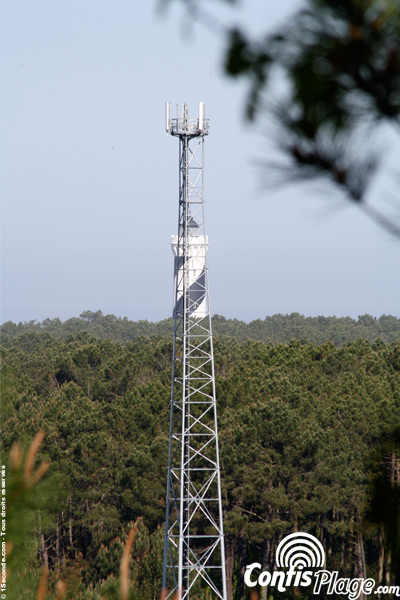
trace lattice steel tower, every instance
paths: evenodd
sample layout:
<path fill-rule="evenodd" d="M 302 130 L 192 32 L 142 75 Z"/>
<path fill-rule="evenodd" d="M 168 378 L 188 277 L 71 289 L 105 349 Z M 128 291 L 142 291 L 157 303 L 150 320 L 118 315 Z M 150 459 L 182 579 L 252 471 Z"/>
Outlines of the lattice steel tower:
<path fill-rule="evenodd" d="M 163 575 L 163 588 L 168 590 L 167 598 L 172 598 L 178 590 L 179 599 L 185 600 L 201 598 L 201 590 L 212 589 L 212 597 L 226 600 L 226 581 L 216 405 L 213 346 L 208 283 L 207 256 L 208 239 L 205 232 L 203 188 L 204 172 L 204 138 L 208 133 L 209 121 L 205 118 L 203 102 L 199 106 L 199 116 L 195 119 L 189 118 L 186 103 L 182 106 L 175 119 L 171 117 L 170 104 L 166 105 L 166 129 L 168 133 L 179 138 L 179 213 L 178 234 L 172 237 L 171 245 L 175 256 L 174 337 L 170 424 L 168 475 L 167 481 L 166 518 Z"/>

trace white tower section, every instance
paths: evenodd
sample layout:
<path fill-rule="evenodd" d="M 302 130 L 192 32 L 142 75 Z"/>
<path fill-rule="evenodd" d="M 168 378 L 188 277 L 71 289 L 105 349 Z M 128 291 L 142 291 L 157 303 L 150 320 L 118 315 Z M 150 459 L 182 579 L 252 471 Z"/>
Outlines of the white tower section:
<path fill-rule="evenodd" d="M 208 236 L 200 233 L 198 224 L 193 217 L 189 219 L 188 228 L 187 251 L 187 274 L 188 296 L 190 307 L 192 317 L 201 319 L 208 314 L 206 287 L 206 256 L 208 245 Z M 171 235 L 171 246 L 175 259 L 175 272 L 180 271 L 177 274 L 178 281 L 183 279 L 183 265 L 179 266 L 181 262 L 178 257 L 183 257 L 183 248 L 178 245 L 178 235 Z M 181 287 L 178 291 L 176 309 L 178 313 L 182 310 L 183 298 L 183 290 Z"/>

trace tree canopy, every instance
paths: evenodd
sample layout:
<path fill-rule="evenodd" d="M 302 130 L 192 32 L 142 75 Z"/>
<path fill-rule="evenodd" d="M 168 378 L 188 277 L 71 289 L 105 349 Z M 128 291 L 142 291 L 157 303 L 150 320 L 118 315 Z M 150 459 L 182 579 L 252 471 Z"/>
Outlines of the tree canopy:
<path fill-rule="evenodd" d="M 392 497 L 399 485 L 400 451 L 396 431 L 400 416 L 400 344 L 360 339 L 338 347 L 328 341 L 317 345 L 303 340 L 275 344 L 220 336 L 215 339 L 215 361 L 229 592 L 229 599 L 247 598 L 243 583 L 243 566 L 255 560 L 267 568 L 273 568 L 276 545 L 290 531 L 308 531 L 322 540 L 328 556 L 328 567 L 355 577 L 371 576 L 382 583 L 395 581 L 398 574 L 398 537 L 389 535 L 398 522 L 399 501 Z M 10 598 L 33 598 L 42 563 L 50 567 L 50 583 L 60 577 L 68 584 L 67 599 L 92 600 L 118 598 L 119 564 L 129 528 L 137 521 L 138 531 L 132 552 L 132 596 L 136 600 L 153 600 L 159 593 L 162 556 L 172 350 L 171 337 L 149 336 L 125 343 L 97 338 L 85 331 L 63 339 L 35 329 L 7 339 L 2 349 L 2 395 L 3 407 L 2 450 L 4 456 L 17 440 L 26 448 L 39 430 L 45 434 L 37 460 L 51 462 L 44 479 L 48 486 L 46 503 L 30 503 L 28 526 L 32 538 L 20 562 L 15 552 L 12 568 L 18 573 L 18 586 L 10 589 Z M 381 488 L 388 492 L 382 508 Z"/>
<path fill-rule="evenodd" d="M 379 339 L 386 343 L 400 340 L 400 319 L 390 315 L 383 315 L 377 318 L 367 314 L 361 315 L 357 318 L 328 316 L 306 317 L 298 313 L 278 314 L 254 320 L 249 323 L 236 319 L 228 319 L 221 315 L 214 315 L 212 322 L 214 335 L 233 337 L 241 341 L 252 339 L 275 343 L 288 342 L 292 339 L 307 340 L 319 344 L 329 340 L 338 346 L 362 338 L 372 342 Z M 0 328 L 3 345 L 7 345 L 12 338 L 29 333 L 38 332 L 65 339 L 78 334 L 89 335 L 102 339 L 110 339 L 124 343 L 153 335 L 173 335 L 173 318 L 165 319 L 159 322 L 139 321 L 132 321 L 125 317 L 121 318 L 111 314 L 103 315 L 102 310 L 94 311 L 86 310 L 78 318 L 74 317 L 63 322 L 57 318 L 45 320 L 41 322 L 32 321 L 20 323 L 6 322 Z M 31 339 L 37 339 L 34 335 Z"/>

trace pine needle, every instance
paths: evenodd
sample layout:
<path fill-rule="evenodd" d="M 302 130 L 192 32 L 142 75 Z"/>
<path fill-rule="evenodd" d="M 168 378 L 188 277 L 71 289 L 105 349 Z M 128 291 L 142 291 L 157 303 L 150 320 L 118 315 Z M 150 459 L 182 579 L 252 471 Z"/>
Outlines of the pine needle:
<path fill-rule="evenodd" d="M 45 568 L 43 568 L 42 573 L 39 584 L 36 597 L 36 600 L 44 600 L 46 592 L 48 575 L 48 570 Z"/>
<path fill-rule="evenodd" d="M 14 473 L 18 471 L 19 471 L 20 468 L 22 463 L 22 450 L 20 445 L 17 441 L 12 444 L 9 457 L 11 469 Z"/>
<path fill-rule="evenodd" d="M 36 484 L 43 476 L 47 471 L 50 465 L 50 461 L 43 461 L 39 467 L 33 475 L 30 481 L 32 485 Z"/>
<path fill-rule="evenodd" d="M 137 530 L 136 522 L 129 532 L 127 541 L 124 550 L 120 565 L 120 588 L 121 600 L 128 600 L 129 592 L 129 565 L 132 547 L 133 545 Z"/>
<path fill-rule="evenodd" d="M 36 455 L 43 440 L 45 436 L 44 431 L 39 431 L 35 436 L 27 453 L 24 468 L 24 479 L 28 482 L 30 482 L 32 474 L 32 470 Z"/>
<path fill-rule="evenodd" d="M 56 585 L 55 587 L 56 593 L 56 600 L 64 600 L 66 591 L 66 585 L 63 581 L 59 580 Z"/>
<path fill-rule="evenodd" d="M 164 588 L 161 592 L 160 599 L 158 600 L 166 600 L 168 594 L 168 590 Z M 182 592 L 181 590 L 177 590 L 174 596 L 173 600 L 181 600 L 182 596 Z"/>

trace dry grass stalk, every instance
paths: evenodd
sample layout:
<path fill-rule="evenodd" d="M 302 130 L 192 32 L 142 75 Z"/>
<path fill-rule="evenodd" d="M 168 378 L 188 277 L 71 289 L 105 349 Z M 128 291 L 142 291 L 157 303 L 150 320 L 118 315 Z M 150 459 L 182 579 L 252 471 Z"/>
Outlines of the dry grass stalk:
<path fill-rule="evenodd" d="M 43 568 L 42 573 L 39 584 L 36 597 L 36 600 L 44 600 L 46 592 L 48 575 L 48 570 L 45 568 Z"/>
<path fill-rule="evenodd" d="M 168 590 L 164 588 L 161 592 L 160 599 L 161 600 L 166 600 L 168 594 Z M 178 590 L 177 590 L 174 596 L 173 600 L 181 600 L 183 589 L 182 591 Z"/>
<path fill-rule="evenodd" d="M 44 431 L 39 431 L 35 436 L 31 444 L 26 456 L 24 468 L 24 479 L 30 483 L 32 475 L 32 470 L 36 455 L 41 444 L 45 436 Z"/>
<path fill-rule="evenodd" d="M 20 469 L 22 462 L 22 456 L 23 458 L 22 450 L 20 445 L 17 441 L 12 444 L 10 451 L 9 457 L 11 469 L 14 473 L 18 471 Z"/>
<path fill-rule="evenodd" d="M 124 549 L 123 554 L 120 565 L 120 588 L 121 600 L 128 600 L 129 592 L 129 565 L 132 547 L 136 535 L 137 529 L 136 522 L 129 532 L 127 541 Z"/>
<path fill-rule="evenodd" d="M 39 467 L 33 475 L 30 482 L 33 485 L 37 483 L 43 476 L 47 471 L 50 465 L 50 461 L 43 461 Z"/>
<path fill-rule="evenodd" d="M 56 585 L 55 587 L 56 593 L 56 600 L 64 600 L 66 591 L 66 587 L 65 583 L 60 580 L 59 580 Z"/>

